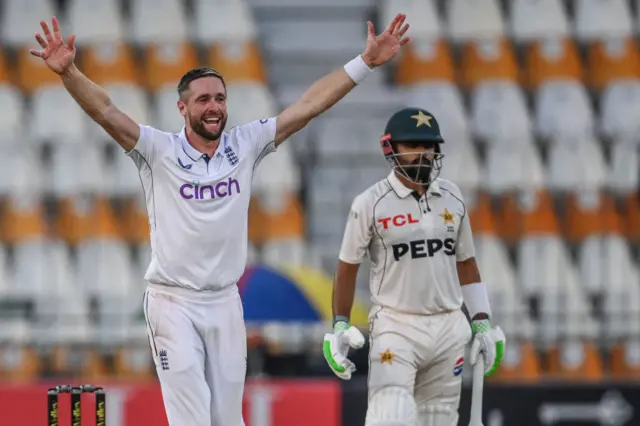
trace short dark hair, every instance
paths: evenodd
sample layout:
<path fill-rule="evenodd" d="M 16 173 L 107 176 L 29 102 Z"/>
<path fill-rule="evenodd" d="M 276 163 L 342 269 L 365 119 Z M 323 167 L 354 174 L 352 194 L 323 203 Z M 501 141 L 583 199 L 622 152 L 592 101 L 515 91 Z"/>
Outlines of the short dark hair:
<path fill-rule="evenodd" d="M 187 90 L 191 82 L 200 78 L 207 77 L 214 77 L 219 78 L 226 90 L 226 84 L 222 75 L 214 69 L 209 67 L 197 67 L 199 68 L 194 68 L 188 71 L 183 75 L 178 84 L 177 89 L 179 96 L 182 98 L 183 95 Z"/>

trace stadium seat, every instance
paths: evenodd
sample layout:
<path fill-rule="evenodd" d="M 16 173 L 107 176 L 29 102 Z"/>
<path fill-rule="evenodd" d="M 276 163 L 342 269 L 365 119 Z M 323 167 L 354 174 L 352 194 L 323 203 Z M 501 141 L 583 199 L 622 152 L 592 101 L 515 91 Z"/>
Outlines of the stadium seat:
<path fill-rule="evenodd" d="M 408 106 L 425 108 L 437 118 L 443 136 L 447 141 L 453 144 L 460 140 L 464 141 L 469 140 L 470 131 L 463 100 L 460 92 L 457 86 L 451 83 L 445 82 L 435 82 L 426 84 L 412 85 L 406 89 L 404 103 Z"/>
<path fill-rule="evenodd" d="M 121 237 L 127 242 L 131 244 L 141 244 L 148 243 L 150 239 L 150 229 L 149 220 L 146 208 L 145 198 L 140 195 L 125 198 L 119 221 L 120 233 Z"/>
<path fill-rule="evenodd" d="M 168 42 L 173 43 L 183 41 L 188 38 L 187 20 L 185 7 L 183 3 L 178 0 L 135 0 L 130 3 L 131 22 L 130 23 L 131 27 L 129 32 L 132 42 L 137 45 L 145 45 L 153 43 L 163 43 Z"/>
<path fill-rule="evenodd" d="M 258 34 L 254 19 L 253 18 L 251 6 L 247 0 L 195 0 L 193 3 L 193 11 L 195 31 L 195 40 L 202 45 L 210 45 L 217 42 L 224 43 L 233 41 L 238 42 L 243 42 L 255 40 Z"/>
<path fill-rule="evenodd" d="M 0 198 L 10 199 L 18 201 L 40 201 L 40 198 L 43 193 L 44 175 L 36 150 L 29 144 L 5 147 L 0 150 Z"/>
<path fill-rule="evenodd" d="M 622 381 L 631 380 L 638 380 L 640 377 L 640 361 L 638 358 L 638 354 L 640 345 L 637 339 L 633 337 L 631 338 L 622 340 L 615 346 L 611 352 L 610 371 L 613 379 Z M 637 297 L 633 298 L 638 301 Z"/>
<path fill-rule="evenodd" d="M 29 136 L 32 141 L 39 144 L 62 144 L 69 143 L 73 144 L 82 143 L 85 135 L 85 115 L 80 107 L 61 85 L 41 87 L 33 95 L 31 116 L 30 120 L 33 124 Z"/>
<path fill-rule="evenodd" d="M 22 199 L 15 199 L 5 205 L 1 224 L 3 229 L 0 233 L 3 237 L 4 241 L 9 244 L 16 244 L 33 239 L 38 239 L 48 234 L 48 228 L 44 218 L 44 211 L 38 195 L 34 197 L 26 197 Z"/>
<path fill-rule="evenodd" d="M 518 71 L 518 65 L 510 43 L 508 39 L 503 37 L 487 38 L 466 42 L 462 48 L 460 62 L 460 81 L 463 88 L 470 89 L 487 80 L 505 80 L 513 83 L 517 83 L 519 78 Z"/>
<path fill-rule="evenodd" d="M 165 85 L 171 85 L 176 86 L 185 72 L 197 66 L 199 61 L 194 46 L 189 43 L 166 43 L 149 44 L 145 50 L 144 55 L 144 82 L 147 89 L 153 92 L 157 91 Z"/>
<path fill-rule="evenodd" d="M 439 177 L 450 180 L 456 184 L 461 190 L 463 194 L 475 191 L 481 183 L 482 165 L 474 148 L 470 142 L 459 141 L 450 144 L 446 143 L 442 148 L 442 152 L 444 155 L 442 168 Z"/>
<path fill-rule="evenodd" d="M 148 344 L 129 345 L 124 346 L 117 349 L 114 359 L 114 368 L 115 374 L 118 379 L 131 380 L 140 380 L 147 381 L 156 379 L 156 372 L 153 358 Z"/>
<path fill-rule="evenodd" d="M 50 358 L 52 372 L 57 375 L 65 375 L 80 376 L 88 382 L 98 382 L 108 378 L 108 374 L 104 360 L 101 353 L 96 349 L 87 347 L 83 342 L 77 342 L 73 341 L 53 346 L 51 351 Z"/>
<path fill-rule="evenodd" d="M 365 164 L 372 158 L 378 158 L 382 156 L 379 140 L 384 130 L 384 124 L 375 119 L 364 119 L 356 121 L 348 117 L 340 118 L 327 117 L 316 123 L 319 127 L 315 149 L 318 161 L 332 161 L 346 163 L 351 162 L 361 162 Z"/>
<path fill-rule="evenodd" d="M 395 15 L 401 11 L 407 15 L 407 19 L 411 24 L 412 41 L 428 41 L 437 39 L 443 36 L 442 20 L 437 7 L 437 0 L 383 0 L 380 4 L 377 24 L 376 28 L 384 29 L 394 19 Z"/>
<path fill-rule="evenodd" d="M 630 292 L 629 285 L 635 286 L 629 275 L 630 269 L 634 263 L 629 246 L 620 232 L 605 232 L 598 234 L 594 234 L 586 238 L 579 247 L 577 259 L 580 272 L 581 284 L 591 296 L 609 296 L 617 292 Z M 606 304 L 603 309 L 609 317 L 620 306 L 616 306 L 616 301 L 620 304 L 620 299 L 615 300 L 603 300 Z M 611 332 L 616 331 L 617 335 L 610 337 L 622 337 L 621 332 L 611 329 Z M 617 327 L 614 323 L 608 327 Z"/>
<path fill-rule="evenodd" d="M 626 38 L 618 38 L 614 37 L 601 40 L 596 40 L 589 45 L 587 54 L 588 74 L 588 81 L 591 88 L 599 92 L 606 88 L 610 84 L 618 80 L 635 80 L 640 79 L 640 54 L 635 39 L 630 37 Z"/>
<path fill-rule="evenodd" d="M 292 152 L 291 144 L 284 144 L 279 146 L 276 152 L 270 154 L 263 158 L 259 165 L 255 168 L 252 188 L 255 194 L 264 194 L 268 197 L 268 193 L 297 192 L 300 188 L 300 172 Z"/>
<path fill-rule="evenodd" d="M 536 1 L 526 0 L 515 0 L 510 3 L 511 10 L 510 19 L 510 32 L 517 43 L 526 43 L 551 37 L 559 38 L 570 36 L 570 31 L 569 24 L 564 4 L 562 0 L 540 0 Z"/>
<path fill-rule="evenodd" d="M 555 236 L 559 235 L 559 225 L 550 195 L 543 190 L 529 190 L 508 193 L 504 194 L 501 198 L 499 207 L 496 214 L 496 222 L 500 224 L 497 229 L 498 233 L 505 242 L 512 245 L 516 243 L 524 236 L 548 235 Z"/>
<path fill-rule="evenodd" d="M 262 235 L 265 241 L 272 240 L 279 240 L 300 239 L 304 234 L 304 214 L 300 202 L 294 194 L 283 192 L 279 194 L 275 193 L 267 194 L 255 198 L 251 203 L 257 203 L 255 207 L 262 211 L 263 214 Z M 281 197 L 283 200 L 274 201 L 274 197 Z"/>
<path fill-rule="evenodd" d="M 636 191 L 629 194 L 624 198 L 623 205 L 623 219 L 626 226 L 625 227 L 627 238 L 634 243 L 640 242 L 640 197 Z"/>
<path fill-rule="evenodd" d="M 140 180 L 140 176 L 137 167 L 130 157 L 126 156 L 123 150 L 118 149 L 110 166 L 107 174 L 113 178 L 106 180 L 103 183 L 107 189 L 107 194 L 112 197 L 119 198 L 139 197 L 144 198 L 143 188 Z"/>
<path fill-rule="evenodd" d="M 11 85 L 0 83 L 0 145 L 9 144 L 14 144 L 19 146 L 19 139 L 24 136 L 25 116 L 25 102 L 23 96 L 17 88 Z"/>
<path fill-rule="evenodd" d="M 472 40 L 478 38 L 499 37 L 503 36 L 505 30 L 500 7 L 498 0 L 477 0 L 473 1 L 463 0 L 450 0 L 445 3 L 446 15 L 449 35 L 453 41 L 457 43 Z"/>
<path fill-rule="evenodd" d="M 576 191 L 568 196 L 564 208 L 565 211 L 563 225 L 564 234 L 569 242 L 578 243 L 590 236 L 614 232 L 618 234 L 622 234 L 622 222 L 617 211 L 612 197 L 607 194 L 601 193 L 597 191 L 588 190 L 586 191 Z"/>
<path fill-rule="evenodd" d="M 579 339 L 564 339 L 558 346 L 551 349 L 547 352 L 548 373 L 550 378 L 558 380 L 565 380 L 587 382 L 598 382 L 603 380 L 604 376 L 604 365 L 597 346 L 593 341 L 587 339 L 583 340 Z"/>
<path fill-rule="evenodd" d="M 575 43 L 570 38 L 551 38 L 533 42 L 525 49 L 523 67 L 526 76 L 525 81 L 526 87 L 530 90 L 535 91 L 544 83 L 548 81 L 561 80 L 572 80 L 581 81 L 583 77 L 582 63 Z"/>
<path fill-rule="evenodd" d="M 117 224 L 117 219 L 113 210 L 108 200 L 104 198 L 87 195 L 78 195 L 74 197 L 67 197 L 59 199 L 57 205 L 57 215 L 55 219 L 55 225 L 56 235 L 70 245 L 75 246 L 79 243 L 89 238 L 111 238 L 116 239 L 120 237 L 120 230 Z"/>
<path fill-rule="evenodd" d="M 91 44 L 107 43 L 119 41 L 123 39 L 125 29 L 123 25 L 125 21 L 120 17 L 120 3 L 116 0 L 73 0 L 67 3 L 67 14 L 66 19 L 68 22 L 68 33 L 76 35 L 76 45 L 81 48 Z"/>
<path fill-rule="evenodd" d="M 111 179 L 106 172 L 102 151 L 100 146 L 81 141 L 75 144 L 60 144 L 53 147 L 53 152 L 51 156 L 51 171 L 50 178 L 47 182 L 49 192 L 57 198 L 63 198 L 83 194 L 104 194 Z M 78 158 L 83 158 L 79 163 Z"/>
<path fill-rule="evenodd" d="M 7 59 L 7 52 L 0 48 L 0 85 L 5 86 L 3 85 L 8 85 L 12 83 L 14 78 L 13 79 L 12 70 L 10 66 Z"/>
<path fill-rule="evenodd" d="M 417 39 L 406 45 L 400 54 L 394 69 L 394 79 L 397 84 L 404 85 L 410 85 L 424 83 L 444 81 L 445 82 L 453 82 L 455 79 L 452 55 L 446 40 L 442 39 L 424 40 Z"/>
<path fill-rule="evenodd" d="M 532 125 L 529 115 L 525 97 L 519 85 L 507 79 L 498 79 L 494 80 L 487 80 L 477 83 L 471 93 L 471 124 L 474 135 L 479 139 L 490 144 L 507 144 L 519 146 L 531 143 Z"/>
<path fill-rule="evenodd" d="M 480 181 L 482 188 L 494 196 L 522 190 L 538 190 L 543 188 L 545 184 L 545 178 L 544 167 L 537 148 L 532 144 L 520 145 L 516 142 L 512 144 L 506 143 L 498 143 L 489 145 L 486 154 L 486 160 L 483 177 Z"/>
<path fill-rule="evenodd" d="M 610 154 L 610 164 L 609 169 L 606 175 L 607 179 L 606 185 L 614 194 L 623 195 L 634 193 L 640 185 L 638 169 L 640 171 L 640 158 L 639 147 L 635 144 L 619 141 L 613 144 Z"/>
<path fill-rule="evenodd" d="M 26 47 L 18 50 L 16 60 L 16 82 L 19 88 L 23 91 L 25 95 L 30 95 L 47 86 L 61 86 L 60 77 L 46 66 L 43 60 L 30 54 L 28 50 L 32 47 Z"/>
<path fill-rule="evenodd" d="M 594 112 L 585 88 L 580 82 L 574 81 L 549 81 L 541 85 L 536 94 L 535 111 L 536 131 L 539 136 L 546 139 L 556 139 L 570 137 L 580 138 L 590 136 L 595 130 L 594 125 L 595 121 Z M 566 114 L 566 111 L 571 111 L 571 114 Z"/>
<path fill-rule="evenodd" d="M 229 40 L 224 42 L 216 43 L 212 44 L 208 49 L 207 54 L 207 63 L 223 75 L 227 83 L 251 83 L 253 82 L 266 83 L 267 79 L 265 65 L 263 62 L 261 50 L 256 41 Z"/>
<path fill-rule="evenodd" d="M 154 122 L 156 127 L 168 132 L 179 133 L 185 124 L 184 119 L 180 114 L 177 106 L 177 102 L 179 98 L 177 91 L 177 84 L 166 85 L 155 92 L 153 104 L 154 108 Z"/>
<path fill-rule="evenodd" d="M 490 197 L 486 193 L 479 191 L 464 199 L 467 207 L 470 221 L 474 235 L 482 238 L 487 237 L 493 238 L 497 235 L 496 230 L 497 225 L 492 208 Z"/>
<path fill-rule="evenodd" d="M 258 83 L 229 83 L 227 86 L 227 103 L 228 117 L 227 128 L 248 123 L 252 121 L 268 117 L 272 117 L 276 115 L 276 109 L 268 88 L 262 84 Z"/>
<path fill-rule="evenodd" d="M 2 20 L 0 27 L 0 37 L 4 44 L 14 48 L 25 45 L 37 45 L 34 38 L 34 32 L 42 31 L 39 24 L 40 20 L 45 20 L 51 28 L 50 16 L 51 17 L 56 15 L 55 6 L 56 2 L 49 0 L 23 0 L 21 1 L 9 1 L 3 2 Z"/>
<path fill-rule="evenodd" d="M 79 58 L 79 66 L 89 79 L 100 85 L 107 85 L 125 83 L 133 84 L 138 82 L 139 79 L 134 51 L 131 46 L 123 42 L 113 42 L 111 43 L 104 43 L 88 46 L 83 50 Z"/>
<path fill-rule="evenodd" d="M 586 41 L 613 36 L 621 36 L 626 37 L 631 36 L 634 30 L 631 11 L 627 0 L 610 0 L 604 1 L 582 0 L 576 2 L 575 15 L 575 34 L 578 40 L 582 41 Z"/>
<path fill-rule="evenodd" d="M 637 139 L 640 134 L 640 112 L 634 107 L 640 103 L 640 79 L 634 80 L 621 80 L 610 83 L 603 92 L 600 101 L 600 130 L 602 135 L 610 139 L 621 139 L 630 142 Z"/>
<path fill-rule="evenodd" d="M 28 344 L 29 334 L 29 323 L 25 320 L 7 320 L 3 322 L 3 334 L 12 337 L 4 340 L 4 344 L 0 348 L 0 378 L 7 381 L 14 382 L 37 380 L 42 372 L 42 366 L 38 351 L 35 347 Z"/>
<path fill-rule="evenodd" d="M 550 144 L 547 183 L 549 188 L 555 191 L 590 190 L 600 190 L 605 184 L 605 179 L 606 166 L 603 154 L 599 145 L 593 136 L 590 135 L 564 140 Z"/>

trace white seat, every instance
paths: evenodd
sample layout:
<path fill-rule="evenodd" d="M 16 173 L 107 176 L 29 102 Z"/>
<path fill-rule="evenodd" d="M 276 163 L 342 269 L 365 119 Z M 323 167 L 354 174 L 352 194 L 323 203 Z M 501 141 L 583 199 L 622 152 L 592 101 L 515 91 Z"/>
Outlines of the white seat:
<path fill-rule="evenodd" d="M 433 114 L 438 121 L 443 136 L 447 143 L 454 143 L 459 140 L 468 140 L 469 134 L 469 127 L 462 97 L 458 89 L 454 84 L 442 82 L 415 85 L 407 88 L 404 94 L 405 102 L 407 106 L 424 108 Z"/>
<path fill-rule="evenodd" d="M 639 172 L 640 170 L 640 160 L 639 147 L 634 143 L 628 143 L 624 141 L 619 141 L 614 143 L 611 151 L 611 158 L 609 170 L 606 175 L 607 179 L 607 187 L 617 194 L 628 194 L 636 191 L 640 184 Z"/>
<path fill-rule="evenodd" d="M 4 245 L 0 244 L 0 298 L 8 291 L 9 287 L 9 279 L 10 279 L 8 266 L 7 255 L 7 251 Z"/>
<path fill-rule="evenodd" d="M 144 197 L 143 190 L 140 180 L 140 176 L 137 167 L 129 156 L 125 155 L 124 151 L 118 150 L 111 166 L 109 175 L 113 177 L 112 179 L 105 181 L 106 189 L 111 196 L 120 197 Z"/>
<path fill-rule="evenodd" d="M 484 175 L 480 180 L 482 188 L 493 194 L 501 194 L 505 192 L 516 190 L 536 190 L 544 187 L 545 176 L 543 163 L 537 148 L 532 144 L 523 145 L 505 144 L 493 144 L 488 147 Z"/>
<path fill-rule="evenodd" d="M 575 5 L 575 33 L 577 38 L 581 41 L 585 41 L 615 36 L 631 36 L 633 31 L 632 15 L 627 0 L 578 0 Z"/>
<path fill-rule="evenodd" d="M 275 106 L 268 88 L 262 84 L 258 83 L 236 83 L 227 85 L 227 104 L 228 116 L 227 129 L 238 125 L 242 125 L 258 119 L 266 118 L 275 116 L 276 112 Z"/>
<path fill-rule="evenodd" d="M 458 141 L 452 145 L 447 143 L 441 146 L 444 156 L 442 160 L 442 168 L 440 173 L 440 177 L 450 180 L 460 187 L 463 193 L 477 189 L 481 181 L 481 164 L 475 149 L 469 141 Z"/>
<path fill-rule="evenodd" d="M 137 123 L 145 125 L 151 124 L 151 114 L 144 89 L 138 85 L 125 83 L 107 84 L 103 87 L 107 90 L 112 101 L 119 109 L 128 115 Z M 88 134 L 90 138 L 103 143 L 110 142 L 113 140 L 102 128 L 87 116 L 83 117 L 88 130 Z"/>
<path fill-rule="evenodd" d="M 154 98 L 155 126 L 164 131 L 178 133 L 185 124 L 184 119 L 180 114 L 177 106 L 177 102 L 179 98 L 175 88 L 173 85 L 168 85 L 156 91 Z"/>
<path fill-rule="evenodd" d="M 338 161 L 356 161 L 355 165 L 368 163 L 370 158 L 382 157 L 379 141 L 384 129 L 384 124 L 374 119 L 353 120 L 352 118 L 335 118 L 331 117 L 320 120 L 317 126 L 321 126 L 318 131 L 316 148 L 319 162 L 331 159 Z"/>
<path fill-rule="evenodd" d="M 511 11 L 510 26 L 511 33 L 517 42 L 528 42 L 549 37 L 564 37 L 570 34 L 569 24 L 564 6 L 562 0 L 514 0 L 510 2 Z"/>
<path fill-rule="evenodd" d="M 622 237 L 617 235 L 594 235 L 586 238 L 579 249 L 578 258 L 582 284 L 589 293 L 595 295 L 600 295 L 612 288 L 624 288 L 629 281 L 628 276 L 629 270 L 634 264 L 628 245 Z"/>
<path fill-rule="evenodd" d="M 551 139 L 577 136 L 583 137 L 594 132 L 594 112 L 585 88 L 580 82 L 556 80 L 543 83 L 536 93 L 535 108 L 536 131 L 541 137 Z M 571 114 L 566 113 L 571 110 Z"/>
<path fill-rule="evenodd" d="M 640 80 L 623 80 L 611 83 L 605 89 L 600 99 L 600 129 L 602 134 L 607 137 L 614 139 L 639 140 L 640 132 L 640 110 L 636 105 L 640 105 Z"/>
<path fill-rule="evenodd" d="M 36 150 L 27 143 L 24 147 L 16 146 L 12 148 L 2 150 L 2 155 L 0 155 L 0 196 L 7 196 L 14 199 L 27 198 L 38 199 L 43 193 L 43 188 L 45 175 Z"/>
<path fill-rule="evenodd" d="M 47 182 L 48 188 L 56 197 L 68 197 L 83 194 L 105 194 L 109 183 L 109 178 L 100 146 L 85 143 L 57 145 L 53 148 L 51 177 Z"/>
<path fill-rule="evenodd" d="M 443 32 L 442 23 L 435 0 L 382 0 L 379 12 L 379 18 L 376 27 L 381 30 L 387 26 L 400 11 L 407 15 L 407 19 L 411 24 L 411 36 L 413 40 L 428 40 L 440 38 Z"/>
<path fill-rule="evenodd" d="M 199 43 L 209 44 L 214 42 L 237 41 L 243 42 L 253 40 L 257 35 L 257 31 L 251 8 L 246 0 L 195 0 L 193 5 L 194 11 L 195 38 Z"/>
<path fill-rule="evenodd" d="M 131 2 L 131 10 L 130 33 L 131 41 L 137 44 L 143 44 L 157 43 L 165 41 L 172 42 L 186 40 L 189 36 L 187 28 L 187 21 L 185 8 L 182 2 L 178 0 L 135 0 Z"/>
<path fill-rule="evenodd" d="M 81 47 L 87 45 L 108 42 L 113 42 L 121 40 L 124 35 L 123 20 L 120 15 L 119 4 L 118 0 L 72 0 L 68 6 L 67 12 L 68 28 L 68 33 L 76 35 L 76 44 Z"/>
<path fill-rule="evenodd" d="M 19 1 L 7 1 L 3 2 L 2 19 L 0 27 L 0 36 L 5 43 L 13 47 L 35 43 L 34 33 L 41 31 L 39 24 L 40 20 L 46 20 L 51 28 L 50 18 L 55 15 L 55 2 L 51 0 L 21 0 Z"/>
<path fill-rule="evenodd" d="M 0 145 L 7 144 L 19 144 L 18 140 L 22 134 L 25 123 L 24 117 L 25 107 L 24 99 L 18 88 L 10 85 L 0 85 Z"/>
<path fill-rule="evenodd" d="M 541 295 L 543 285 L 547 287 L 560 287 L 562 274 L 567 265 L 567 257 L 566 248 L 560 238 L 555 235 L 534 235 L 524 237 L 518 245 L 516 251 L 517 278 L 516 282 L 519 284 L 524 295 L 528 297 Z"/>
<path fill-rule="evenodd" d="M 29 122 L 34 124 L 31 130 L 31 139 L 37 143 L 45 143 L 52 142 L 56 144 L 83 142 L 85 134 L 86 124 L 84 113 L 80 107 L 62 85 L 42 87 L 36 91 L 32 98 L 33 105 Z"/>
<path fill-rule="evenodd" d="M 256 194 L 262 194 L 285 193 L 297 192 L 300 188 L 300 172 L 297 164 L 293 156 L 290 144 L 285 144 L 279 146 L 276 152 L 270 154 L 262 159 L 255 169 L 252 187 Z"/>
<path fill-rule="evenodd" d="M 472 127 L 476 136 L 490 143 L 499 143 L 504 140 L 514 143 L 529 143 L 532 131 L 532 124 L 529 116 L 525 98 L 520 86 L 512 82 L 495 80 L 482 82 L 472 91 L 471 104 Z"/>
<path fill-rule="evenodd" d="M 478 38 L 500 37 L 504 34 L 505 30 L 499 3 L 497 0 L 448 0 L 445 5 L 449 34 L 453 41 L 458 42 L 463 42 Z"/>
<path fill-rule="evenodd" d="M 616 343 L 622 338 L 636 337 L 640 331 L 640 272 L 635 264 L 631 263 L 625 271 L 625 279 L 617 282 L 613 285 L 607 285 L 602 299 L 603 303 L 602 306 L 604 315 L 603 334 L 606 338 L 608 343 Z"/>
<path fill-rule="evenodd" d="M 549 159 L 547 178 L 547 186 L 553 190 L 562 191 L 570 191 L 580 189 L 597 190 L 603 187 L 606 181 L 606 165 L 602 151 L 597 141 L 591 136 L 577 139 L 570 139 L 552 144 L 548 155 Z"/>
<path fill-rule="evenodd" d="M 275 266 L 281 265 L 294 266 L 301 266 L 305 264 L 305 242 L 300 239 L 290 239 L 286 240 L 275 240 L 269 241 L 263 245 L 262 252 L 262 260 L 264 264 Z"/>

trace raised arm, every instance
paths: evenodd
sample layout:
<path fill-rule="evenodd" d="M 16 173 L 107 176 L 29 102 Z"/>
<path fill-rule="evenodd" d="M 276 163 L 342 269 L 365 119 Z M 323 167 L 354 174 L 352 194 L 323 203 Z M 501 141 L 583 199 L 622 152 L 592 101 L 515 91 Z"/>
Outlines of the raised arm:
<path fill-rule="evenodd" d="M 279 145 L 290 136 L 305 127 L 311 120 L 330 108 L 346 95 L 376 67 L 384 64 L 392 59 L 404 44 L 411 39 L 403 37 L 409 28 L 409 24 L 405 24 L 406 15 L 398 14 L 382 34 L 376 36 L 373 24 L 369 20 L 367 43 L 364 52 L 342 68 L 330 73 L 314 83 L 302 96 L 299 100 L 284 110 L 277 118 L 275 144 Z"/>
<path fill-rule="evenodd" d="M 31 54 L 44 60 L 47 66 L 61 77 L 62 82 L 67 90 L 85 112 L 125 149 L 129 151 L 135 147 L 140 135 L 140 129 L 138 124 L 120 110 L 112 103 L 106 90 L 93 82 L 77 69 L 74 63 L 76 53 L 75 42 L 75 35 L 70 35 L 66 44 L 62 36 L 57 18 L 52 18 L 53 35 L 45 21 L 40 22 L 44 36 L 36 32 L 35 38 L 43 50 L 30 50 Z"/>

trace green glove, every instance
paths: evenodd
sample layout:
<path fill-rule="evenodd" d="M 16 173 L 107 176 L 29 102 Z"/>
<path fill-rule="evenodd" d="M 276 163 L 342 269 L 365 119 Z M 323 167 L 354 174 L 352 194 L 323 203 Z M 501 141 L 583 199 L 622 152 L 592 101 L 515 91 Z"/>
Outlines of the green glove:
<path fill-rule="evenodd" d="M 333 333 L 325 333 L 323 345 L 323 354 L 333 372 L 340 378 L 344 380 L 349 380 L 353 372 L 355 372 L 355 365 L 347 358 L 349 347 L 356 349 L 362 348 L 365 342 L 365 338 L 358 328 L 351 326 L 347 321 L 339 321 L 334 324 Z"/>

